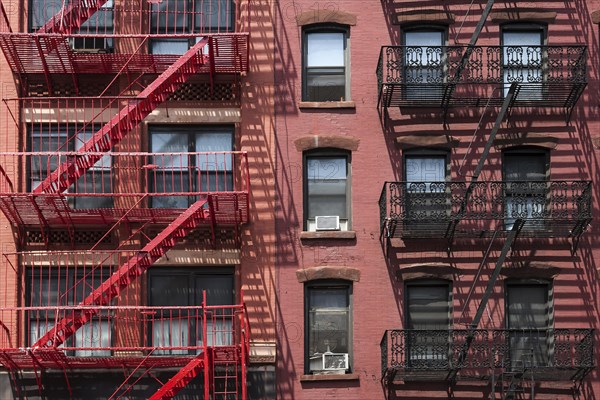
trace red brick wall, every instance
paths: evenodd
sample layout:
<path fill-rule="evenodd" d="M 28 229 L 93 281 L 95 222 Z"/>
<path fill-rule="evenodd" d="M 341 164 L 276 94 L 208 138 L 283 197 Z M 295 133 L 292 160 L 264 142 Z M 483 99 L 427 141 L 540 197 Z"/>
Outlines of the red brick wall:
<path fill-rule="evenodd" d="M 454 277 L 454 321 L 458 322 L 459 315 L 489 240 L 456 240 L 451 255 L 447 254 L 444 241 L 397 242 L 387 262 L 379 239 L 379 197 L 384 181 L 402 180 L 402 151 L 395 143 L 395 137 L 421 134 L 450 135 L 460 142 L 451 152 L 451 179 L 457 181 L 470 179 L 499 109 L 493 107 L 483 115 L 484 128 L 474 138 L 473 149 L 468 148 L 484 108 L 463 108 L 451 110 L 445 125 L 441 109 L 391 109 L 387 127 L 382 126 L 377 110 L 377 78 L 375 73 L 381 45 L 399 44 L 399 26 L 388 23 L 394 12 L 415 10 L 422 20 L 429 10 L 436 10 L 430 15 L 452 14 L 456 23 L 449 25 L 449 43 L 467 44 L 486 2 L 476 2 L 461 28 L 469 4 L 443 1 L 419 2 L 397 0 L 392 2 L 339 0 L 332 2 L 297 1 L 280 3 L 277 8 L 276 35 L 276 126 L 277 244 L 278 392 L 281 399 L 382 399 L 380 341 L 386 329 L 403 329 L 404 307 L 404 283 L 397 278 L 398 270 L 408 265 L 420 263 L 447 263 L 460 269 L 462 274 Z M 504 122 L 500 135 L 522 132 L 537 133 L 558 137 L 556 148 L 551 151 L 550 180 L 598 180 L 598 151 L 592 142 L 599 135 L 598 84 L 598 27 L 591 21 L 591 12 L 600 8 L 600 1 L 570 2 L 548 1 L 537 14 L 528 9 L 524 15 L 529 18 L 557 16 L 548 25 L 548 45 L 585 44 L 589 46 L 588 85 L 573 112 L 570 123 L 566 124 L 564 110 L 540 108 L 514 108 L 509 122 Z M 352 267 L 361 270 L 360 281 L 353 284 L 353 318 L 354 372 L 359 375 L 359 381 L 300 382 L 304 369 L 304 305 L 303 284 L 298 282 L 295 271 L 322 265 Z M 357 240 L 299 240 L 303 223 L 302 180 L 302 153 L 292 144 L 306 135 L 337 135 L 360 139 L 358 150 L 352 152 L 352 223 Z M 323 12 L 339 10 L 357 15 L 356 24 L 350 28 L 351 98 L 356 109 L 300 109 L 301 91 L 301 30 L 294 17 L 307 11 Z M 508 262 L 531 261 L 546 263 L 560 268 L 560 273 L 554 280 L 554 324 L 556 328 L 597 327 L 600 303 L 596 295 L 600 287 L 598 276 L 598 234 L 595 221 L 582 238 L 577 255 L 571 256 L 567 239 L 520 239 Z M 501 276 L 479 327 L 504 328 L 504 284 Z M 504 241 L 496 240 L 462 323 L 471 321 Z M 402 386 L 397 398 L 447 398 L 448 385 L 426 383 Z M 502 180 L 501 147 L 492 147 L 480 180 Z M 489 384 L 458 384 L 454 389 L 456 396 L 463 398 L 488 398 Z M 555 385 L 543 384 L 535 398 L 570 398 L 568 381 Z M 477 45 L 499 45 L 499 23 L 488 18 Z M 594 371 L 583 383 L 584 398 L 600 395 L 598 372 Z M 513 10 L 516 2 L 496 1 L 493 12 Z M 539 8 L 540 2 L 518 2 L 518 7 Z M 594 190 L 594 218 L 598 219 L 598 195 Z M 464 159 L 465 177 L 457 176 Z"/>

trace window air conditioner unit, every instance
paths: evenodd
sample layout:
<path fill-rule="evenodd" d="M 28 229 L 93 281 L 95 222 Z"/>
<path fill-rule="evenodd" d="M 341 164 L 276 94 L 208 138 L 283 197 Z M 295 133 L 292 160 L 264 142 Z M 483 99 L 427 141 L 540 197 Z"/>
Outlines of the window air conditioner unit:
<path fill-rule="evenodd" d="M 340 230 L 339 216 L 315 216 L 316 231 L 335 231 Z"/>
<path fill-rule="evenodd" d="M 327 352 L 322 355 L 323 359 L 323 371 L 339 371 L 348 369 L 348 353 L 335 353 Z"/>

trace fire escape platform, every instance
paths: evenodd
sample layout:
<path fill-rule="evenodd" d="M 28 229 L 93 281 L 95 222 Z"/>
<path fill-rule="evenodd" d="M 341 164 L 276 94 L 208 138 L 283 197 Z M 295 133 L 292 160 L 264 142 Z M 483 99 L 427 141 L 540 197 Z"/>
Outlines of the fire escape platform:
<path fill-rule="evenodd" d="M 469 106 L 474 107 L 501 106 L 510 85 L 515 83 L 518 89 L 510 107 L 560 107 L 570 110 L 575 106 L 587 84 L 587 47 L 579 45 L 557 46 L 474 46 L 471 50 L 466 46 L 382 46 L 377 68 L 379 107 L 383 109 L 391 107 L 436 107 L 444 109 Z"/>
<path fill-rule="evenodd" d="M 123 351 L 107 357 L 95 357 L 67 356 L 63 350 L 52 348 L 41 348 L 37 349 L 0 349 L 0 366 L 10 371 L 25 370 L 66 370 L 133 368 L 156 369 L 182 368 L 198 355 L 151 355 L 151 350 L 139 351 Z M 216 346 L 211 348 L 215 361 L 232 361 L 232 354 L 239 354 L 239 344 L 230 346 Z"/>
<path fill-rule="evenodd" d="M 41 74 L 45 75 L 66 74 L 115 74 L 124 72 L 146 74 L 158 74 L 162 73 L 180 58 L 180 54 L 105 53 L 78 52 L 72 48 L 69 37 L 53 34 L 14 33 L 2 32 L 0 36 L 0 46 L 13 73 L 21 75 Z M 239 74 L 248 70 L 248 49 L 249 33 L 230 33 L 228 34 L 196 35 L 192 38 L 196 40 L 211 37 L 204 55 L 204 64 L 199 73 L 224 73 Z M 155 37 L 161 38 L 166 35 L 147 35 L 142 37 L 150 40 Z M 209 52 L 213 52 L 214 58 L 210 63 Z M 179 35 L 170 35 L 171 38 Z M 123 39 L 129 38 L 122 35 Z"/>
<path fill-rule="evenodd" d="M 474 183 L 471 187 L 465 182 L 385 182 L 379 202 L 381 235 L 387 238 L 417 239 L 462 237 L 473 238 L 486 238 L 496 235 L 506 235 L 510 231 L 515 220 L 521 218 L 524 222 L 518 237 L 555 237 L 578 238 L 585 230 L 591 221 L 592 213 L 591 181 L 528 181 L 516 182 L 490 181 Z M 462 203 L 465 198 L 469 199 L 464 207 Z"/>
<path fill-rule="evenodd" d="M 496 375 L 514 370 L 517 365 L 524 366 L 524 377 L 538 381 L 580 381 L 594 368 L 594 329 L 573 329 L 565 328 L 544 330 L 530 329 L 515 330 L 503 329 L 478 329 L 473 331 L 460 329 L 436 330 L 417 330 L 403 329 L 386 331 L 381 341 L 382 361 L 382 378 L 387 384 L 412 381 L 442 381 L 454 379 L 461 380 L 487 380 Z M 464 358 L 459 357 L 470 334 L 473 341 Z"/>
<path fill-rule="evenodd" d="M 101 208 L 79 209 L 73 208 L 69 203 L 69 196 L 65 194 L 53 194 L 3 193 L 0 202 L 0 209 L 8 218 L 13 225 L 27 228 L 44 226 L 58 229 L 71 226 L 87 226 L 111 224 L 121 221 L 132 223 L 148 223 L 158 225 L 163 225 L 171 223 L 187 209 L 183 208 Z M 232 225 L 244 224 L 248 222 L 248 210 L 249 198 L 247 192 L 210 193 L 206 215 L 205 224 Z M 198 194 L 191 193 L 188 195 L 193 196 Z"/>

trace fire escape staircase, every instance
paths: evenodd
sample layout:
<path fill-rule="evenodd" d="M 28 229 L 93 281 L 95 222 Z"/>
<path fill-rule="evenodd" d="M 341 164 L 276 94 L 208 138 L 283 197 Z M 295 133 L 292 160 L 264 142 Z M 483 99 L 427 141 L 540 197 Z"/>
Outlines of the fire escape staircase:
<path fill-rule="evenodd" d="M 138 253 L 123 264 L 105 281 L 85 298 L 80 304 L 84 308 L 73 315 L 66 317 L 61 320 L 31 347 L 35 348 L 56 348 L 74 335 L 76 331 L 100 311 L 93 306 L 107 306 L 131 283 L 146 271 L 150 266 L 170 249 L 182 238 L 199 225 L 205 218 L 205 205 L 208 199 L 201 199 L 194 203 L 154 238 L 143 247 Z"/>
<path fill-rule="evenodd" d="M 108 1 L 106 0 L 73 0 L 63 6 L 60 11 L 42 26 L 38 31 L 38 33 L 55 33 L 68 34 L 72 33 L 78 29 L 96 12 Z"/>
<path fill-rule="evenodd" d="M 126 108 L 122 110 L 96 132 L 77 152 L 82 153 L 64 162 L 37 187 L 32 192 L 37 194 L 46 193 L 62 193 L 98 161 L 102 158 L 103 154 L 107 152 L 133 129 L 159 105 L 168 99 L 170 95 L 174 92 L 192 76 L 198 72 L 205 62 L 201 50 L 210 42 L 211 38 L 203 38 L 191 48 L 163 73 L 140 93 Z"/>
<path fill-rule="evenodd" d="M 206 367 L 211 363 L 212 353 L 207 349 L 200 353 L 179 371 L 156 392 L 148 400 L 164 400 L 173 398 L 182 389 L 201 372 L 205 369 L 204 390 L 204 398 L 209 400 L 209 369 Z"/>

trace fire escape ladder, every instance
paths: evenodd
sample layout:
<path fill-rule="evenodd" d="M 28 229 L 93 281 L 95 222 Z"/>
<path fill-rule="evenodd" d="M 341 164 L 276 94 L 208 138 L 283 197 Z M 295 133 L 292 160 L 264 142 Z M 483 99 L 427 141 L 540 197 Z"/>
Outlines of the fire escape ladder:
<path fill-rule="evenodd" d="M 137 255 L 133 256 L 118 268 L 110 277 L 94 290 L 79 304 L 83 308 L 63 318 L 34 344 L 31 348 L 56 348 L 66 341 L 83 325 L 100 311 L 94 306 L 103 306 L 110 305 L 111 301 L 123 290 L 177 243 L 179 239 L 183 238 L 205 218 L 205 209 L 206 199 L 201 199 L 194 203 L 140 250 Z"/>
<path fill-rule="evenodd" d="M 61 193 L 73 184 L 107 152 L 133 129 L 160 104 L 167 100 L 171 94 L 175 91 L 192 76 L 199 72 L 204 62 L 202 51 L 203 47 L 211 40 L 206 36 L 197 43 L 146 88 L 128 105 L 103 126 L 78 150 L 78 154 L 64 162 L 31 192 L 36 193 Z"/>
<path fill-rule="evenodd" d="M 447 230 L 446 237 L 448 241 L 448 251 L 451 251 L 454 235 L 457 225 L 464 216 L 472 193 L 485 164 L 500 127 L 506 115 L 516 96 L 517 90 L 517 83 L 512 83 L 502 105 L 484 148 L 470 182 L 466 190 L 464 197 L 461 202 L 460 206 L 455 218 L 451 221 Z"/>
<path fill-rule="evenodd" d="M 487 286 L 472 322 L 470 326 L 463 346 L 457 358 L 457 363 L 456 368 L 452 369 L 448 377 L 449 380 L 454 380 L 459 368 L 464 362 L 468 354 L 469 349 L 475 337 L 475 332 L 480 322 L 494 289 L 497 280 L 499 276 L 505 260 L 524 223 L 523 219 L 517 219 L 514 223 L 506 238 L 506 239 L 496 263 L 494 270 L 488 282 Z"/>
<path fill-rule="evenodd" d="M 204 370 L 205 375 L 209 374 L 211 369 L 212 359 L 211 349 L 207 349 L 196 356 L 161 387 L 148 400 L 167 400 L 172 398 L 202 371 Z M 206 397 L 206 393 L 208 388 L 205 387 L 205 399 Z"/>
<path fill-rule="evenodd" d="M 73 0 L 66 3 L 63 1 L 63 6 L 56 15 L 52 16 L 36 33 L 57 33 L 69 35 L 78 29 L 97 11 L 108 1 L 106 0 Z"/>
<path fill-rule="evenodd" d="M 472 35 L 469 43 L 463 55 L 452 80 L 446 87 L 442 101 L 442 105 L 444 112 L 444 121 L 446 121 L 448 107 L 457 83 L 459 80 L 463 70 L 466 66 L 485 23 L 494 4 L 494 0 L 488 0 L 485 8 Z"/>

